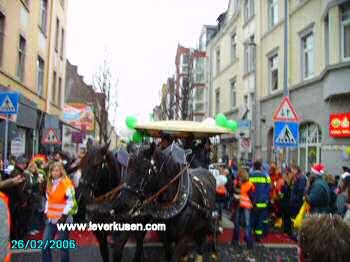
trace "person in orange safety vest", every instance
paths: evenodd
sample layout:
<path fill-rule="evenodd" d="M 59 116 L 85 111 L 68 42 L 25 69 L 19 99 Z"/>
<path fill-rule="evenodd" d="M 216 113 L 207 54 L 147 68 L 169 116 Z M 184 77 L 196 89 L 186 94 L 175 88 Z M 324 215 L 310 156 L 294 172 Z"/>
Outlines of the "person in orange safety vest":
<path fill-rule="evenodd" d="M 75 194 L 73 182 L 69 178 L 66 173 L 63 164 L 59 162 L 54 162 L 50 167 L 46 192 L 47 200 L 45 206 L 45 211 L 47 218 L 45 224 L 45 228 L 43 236 L 44 243 L 47 241 L 54 239 L 55 235 L 58 231 L 57 227 L 57 223 L 72 223 L 72 215 L 76 214 L 77 210 L 77 204 L 75 198 Z M 52 262 L 51 249 L 49 248 L 42 250 L 42 254 L 43 262 Z M 61 249 L 61 262 L 69 262 L 69 249 Z M 68 240 L 69 235 L 69 231 L 60 231 L 58 232 L 60 240 Z"/>
<path fill-rule="evenodd" d="M 9 241 L 10 235 L 10 228 L 11 224 L 10 217 L 9 204 L 7 196 L 1 192 L 0 193 L 0 215 L 1 219 L 0 224 L 1 224 L 0 229 L 0 261 L 9 262 L 10 262 L 11 258 L 10 249 L 10 245 Z"/>
<path fill-rule="evenodd" d="M 255 187 L 253 183 L 249 181 L 249 173 L 244 169 L 240 169 L 238 172 L 238 177 L 241 179 L 242 183 L 240 188 L 239 207 L 237 210 L 236 215 L 235 223 L 232 240 L 233 245 L 238 243 L 240 239 L 240 222 L 244 217 L 245 227 L 245 240 L 249 249 L 253 247 L 252 227 L 251 220 L 251 212 L 253 205 L 252 192 L 255 191 Z"/>

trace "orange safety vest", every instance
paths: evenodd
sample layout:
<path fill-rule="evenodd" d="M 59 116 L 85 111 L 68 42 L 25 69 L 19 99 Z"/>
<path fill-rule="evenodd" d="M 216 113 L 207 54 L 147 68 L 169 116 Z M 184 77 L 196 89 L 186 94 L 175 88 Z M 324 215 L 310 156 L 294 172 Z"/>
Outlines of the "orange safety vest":
<path fill-rule="evenodd" d="M 240 207 L 247 208 L 247 209 L 251 209 L 253 206 L 252 202 L 249 196 L 249 192 L 256 189 L 255 188 L 252 182 L 246 181 L 248 182 L 243 183 L 241 186 L 240 203 Z"/>
<path fill-rule="evenodd" d="M 1 191 L 0 193 L 0 201 L 3 201 L 5 204 L 7 208 L 7 214 L 8 234 L 10 234 L 11 222 L 10 217 L 9 204 L 8 197 L 4 194 Z M 10 242 L 8 242 L 7 249 L 4 254 L 5 254 L 4 261 L 5 262 L 10 262 L 11 258 L 10 247 Z M 3 220 L 3 222 L 5 221 L 7 220 Z M 9 240 L 10 239 L 6 240 L 9 241 Z"/>
<path fill-rule="evenodd" d="M 221 186 L 216 189 L 216 193 L 220 195 L 226 195 L 226 186 L 224 185 L 222 186 Z"/>
<path fill-rule="evenodd" d="M 48 202 L 47 218 L 52 219 L 59 219 L 62 215 L 67 202 L 66 197 L 66 193 L 68 188 L 74 188 L 73 184 L 69 178 L 64 178 L 66 179 L 61 179 L 54 192 L 51 188 L 51 192 L 47 192 L 48 198 L 47 200 Z"/>

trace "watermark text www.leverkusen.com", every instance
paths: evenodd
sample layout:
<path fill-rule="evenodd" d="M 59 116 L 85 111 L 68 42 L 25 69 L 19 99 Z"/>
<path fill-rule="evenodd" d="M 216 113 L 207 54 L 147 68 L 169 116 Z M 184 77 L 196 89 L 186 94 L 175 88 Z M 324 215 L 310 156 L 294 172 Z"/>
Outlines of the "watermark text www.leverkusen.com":
<path fill-rule="evenodd" d="M 130 223 L 115 223 L 117 222 L 109 223 L 92 223 L 91 221 L 88 223 L 58 223 L 56 228 L 60 231 L 76 231 L 74 230 L 81 231 L 166 231 L 166 225 L 161 223 L 157 224 L 152 224 Z"/>

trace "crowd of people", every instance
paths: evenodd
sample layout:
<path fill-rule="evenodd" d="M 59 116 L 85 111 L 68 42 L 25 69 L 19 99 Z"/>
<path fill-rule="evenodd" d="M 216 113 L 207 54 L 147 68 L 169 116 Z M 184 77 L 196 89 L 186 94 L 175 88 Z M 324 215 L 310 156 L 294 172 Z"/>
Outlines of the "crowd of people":
<path fill-rule="evenodd" d="M 231 212 L 234 225 L 231 245 L 238 245 L 240 241 L 240 230 L 244 225 L 244 238 L 248 249 L 253 248 L 254 243 L 260 243 L 271 230 L 280 229 L 291 238 L 299 242 L 301 249 L 301 257 L 307 261 L 343 261 L 344 254 L 349 255 L 350 245 L 350 171 L 349 167 L 344 166 L 342 175 L 337 177 L 327 172 L 323 164 L 314 164 L 308 173 L 304 173 L 296 164 L 281 169 L 274 163 L 267 164 L 257 160 L 249 166 L 239 167 L 232 159 L 220 165 L 217 181 L 217 198 L 218 208 L 221 218 L 224 209 Z M 21 236 L 36 235 L 44 227 L 43 239 L 52 239 L 57 230 L 55 224 L 59 222 L 68 222 L 72 220 L 72 215 L 76 213 L 77 205 L 75 198 L 75 192 L 80 176 L 78 165 L 86 151 L 82 150 L 76 159 L 69 159 L 61 152 L 56 152 L 48 157 L 41 155 L 34 157 L 29 161 L 22 157 L 16 158 L 11 156 L 6 164 L 0 159 L 0 198 L 8 201 L 2 192 L 19 185 L 30 194 L 29 203 L 18 206 L 11 206 L 12 199 L 8 202 L 12 213 L 18 207 L 22 215 L 27 211 L 25 219 L 27 223 L 12 223 L 11 235 L 16 234 L 16 230 L 20 229 Z M 332 236 L 336 238 L 331 240 L 337 244 L 338 252 L 324 254 L 322 248 Z M 51 261 L 51 255 L 50 250 L 43 250 L 43 261 Z M 68 250 L 63 250 L 61 255 L 64 261 L 69 261 Z M 297 226 L 296 221 L 299 215 L 303 215 L 302 224 Z M 68 232 L 60 232 L 62 239 L 68 239 Z M 323 256 L 323 260 L 314 260 L 309 258 L 319 258 Z M 10 223 L 2 219 L 0 223 Z M 0 249 L 2 240 L 0 235 Z"/>
<path fill-rule="evenodd" d="M 296 165 L 291 165 L 290 167 L 280 168 L 273 162 L 269 165 L 260 161 L 256 161 L 250 165 L 240 169 L 233 161 L 228 161 L 220 167 L 221 175 L 226 177 L 225 185 L 221 184 L 217 186 L 217 203 L 221 213 L 224 207 L 232 213 L 232 220 L 234 224 L 234 229 L 232 239 L 232 244 L 235 245 L 240 241 L 240 228 L 243 223 L 245 227 L 245 232 L 244 239 L 248 248 L 253 248 L 253 242 L 259 242 L 272 230 L 280 229 L 291 238 L 296 241 L 298 239 L 300 226 L 296 226 L 296 219 L 303 209 L 305 214 L 303 218 L 315 214 L 322 214 L 333 215 L 337 217 L 337 222 L 340 218 L 350 225 L 350 171 L 349 167 L 344 166 L 342 175 L 338 177 L 326 172 L 326 167 L 322 164 L 314 164 L 309 172 L 305 173 Z"/>
<path fill-rule="evenodd" d="M 9 235 L 4 232 L 0 232 L 0 261 L 10 261 L 9 255 L 3 257 L 8 251 L 5 244 L 9 239 L 23 239 L 29 235 L 35 236 L 44 228 L 43 240 L 52 240 L 57 231 L 56 223 L 72 222 L 72 217 L 77 211 L 77 203 L 75 197 L 75 189 L 79 180 L 80 176 L 79 164 L 85 153 L 84 147 L 82 148 L 78 157 L 75 159 L 68 157 L 65 153 L 58 151 L 47 157 L 41 154 L 35 156 L 29 160 L 23 157 L 18 157 L 10 156 L 6 164 L 1 159 L 0 166 L 0 203 L 0 208 L 1 214 L 6 214 L 6 210 L 5 206 L 1 204 L 6 203 L 9 214 L 7 219 L 1 219 L 0 224 L 2 230 L 10 226 Z M 50 248 L 43 249 L 43 261 L 46 262 L 52 261 Z M 61 253 L 61 261 L 69 261 L 69 254 L 67 249 L 63 249 Z M 68 231 L 58 232 L 62 240 L 68 239 Z"/>

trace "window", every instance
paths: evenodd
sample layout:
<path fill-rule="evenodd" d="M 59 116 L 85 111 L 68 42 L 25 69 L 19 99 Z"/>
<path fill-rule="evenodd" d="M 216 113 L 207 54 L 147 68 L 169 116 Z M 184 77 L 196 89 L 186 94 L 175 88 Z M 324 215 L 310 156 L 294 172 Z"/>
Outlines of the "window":
<path fill-rule="evenodd" d="M 5 34 L 5 17 L 0 11 L 0 66 L 2 65 L 3 51 L 4 40 Z"/>
<path fill-rule="evenodd" d="M 37 62 L 37 94 L 41 96 L 43 96 L 44 86 L 44 60 L 40 57 L 38 57 Z"/>
<path fill-rule="evenodd" d="M 59 77 L 58 86 L 58 105 L 61 109 L 62 97 L 62 79 L 63 78 Z"/>
<path fill-rule="evenodd" d="M 300 130 L 298 153 L 298 164 L 302 170 L 309 171 L 313 164 L 322 162 L 321 155 L 322 134 L 319 127 L 316 123 L 311 122 L 305 123 L 301 125 Z"/>
<path fill-rule="evenodd" d="M 240 0 L 234 0 L 234 12 L 235 14 L 238 13 L 239 9 Z"/>
<path fill-rule="evenodd" d="M 254 0 L 244 0 L 244 21 L 245 23 L 249 21 L 254 15 L 255 11 L 254 10 Z"/>
<path fill-rule="evenodd" d="M 237 56 L 237 36 L 235 32 L 231 37 L 231 62 L 234 62 L 236 60 Z"/>
<path fill-rule="evenodd" d="M 20 36 L 19 40 L 18 55 L 17 73 L 17 76 L 19 80 L 23 82 L 24 80 L 25 62 L 26 45 L 26 41 L 24 37 Z"/>
<path fill-rule="evenodd" d="M 55 51 L 58 52 L 59 38 L 59 31 L 60 23 L 58 17 L 56 20 L 56 24 L 55 39 Z"/>
<path fill-rule="evenodd" d="M 56 82 L 57 74 L 54 70 L 53 72 L 52 87 L 52 93 L 51 100 L 54 104 L 56 101 Z"/>
<path fill-rule="evenodd" d="M 250 106 L 253 106 L 255 103 L 255 95 L 256 94 L 252 93 L 250 95 Z M 251 111 L 253 111 L 252 109 Z"/>
<path fill-rule="evenodd" d="M 325 39 L 325 64 L 328 65 L 329 63 L 329 34 L 330 36 L 329 31 L 329 22 L 328 17 L 327 17 L 324 22 Z"/>
<path fill-rule="evenodd" d="M 268 13 L 269 25 L 269 29 L 270 29 L 275 26 L 278 22 L 278 1 L 280 0 L 268 0 Z"/>
<path fill-rule="evenodd" d="M 244 105 L 247 109 L 248 107 L 248 95 L 244 95 Z"/>
<path fill-rule="evenodd" d="M 182 57 L 182 73 L 188 73 L 189 62 L 189 58 L 188 54 L 183 54 Z"/>
<path fill-rule="evenodd" d="M 195 91 L 195 101 L 198 103 L 203 103 L 204 99 L 204 88 L 196 88 Z"/>
<path fill-rule="evenodd" d="M 196 83 L 203 83 L 205 82 L 205 78 L 204 61 L 205 63 L 204 58 L 196 58 L 195 63 L 196 63 L 195 74 L 195 79 Z"/>
<path fill-rule="evenodd" d="M 216 104 L 215 102 L 216 108 L 216 113 L 219 113 L 220 111 L 220 91 L 218 88 L 216 91 L 216 97 L 215 95 L 216 99 Z"/>
<path fill-rule="evenodd" d="M 350 60 L 350 4 L 348 4 L 342 7 L 342 13 L 341 20 L 342 18 L 341 25 L 341 45 L 342 59 L 345 60 Z"/>
<path fill-rule="evenodd" d="M 303 79 L 306 79 L 311 78 L 314 72 L 314 49 L 313 36 L 313 32 L 308 33 L 302 37 L 302 75 Z"/>
<path fill-rule="evenodd" d="M 46 32 L 47 19 L 47 15 L 48 11 L 47 13 L 48 4 L 47 0 L 41 0 L 40 3 L 40 26 L 42 31 L 45 32 Z"/>
<path fill-rule="evenodd" d="M 231 88 L 231 108 L 234 109 L 237 105 L 237 97 L 236 82 L 235 80 L 231 80 L 230 84 Z"/>
<path fill-rule="evenodd" d="M 278 54 L 274 54 L 276 55 L 273 55 L 268 58 L 269 68 L 269 83 L 270 91 L 273 91 L 271 92 L 278 90 Z"/>
<path fill-rule="evenodd" d="M 253 71 L 255 68 L 255 47 L 254 36 L 251 36 L 244 46 L 244 68 L 245 73 L 249 73 Z"/>
<path fill-rule="evenodd" d="M 65 32 L 63 28 L 62 27 L 61 36 L 61 41 L 60 56 L 62 60 L 64 56 L 64 42 Z"/>
<path fill-rule="evenodd" d="M 220 51 L 219 47 L 216 51 L 216 74 L 218 75 L 220 72 Z"/>

